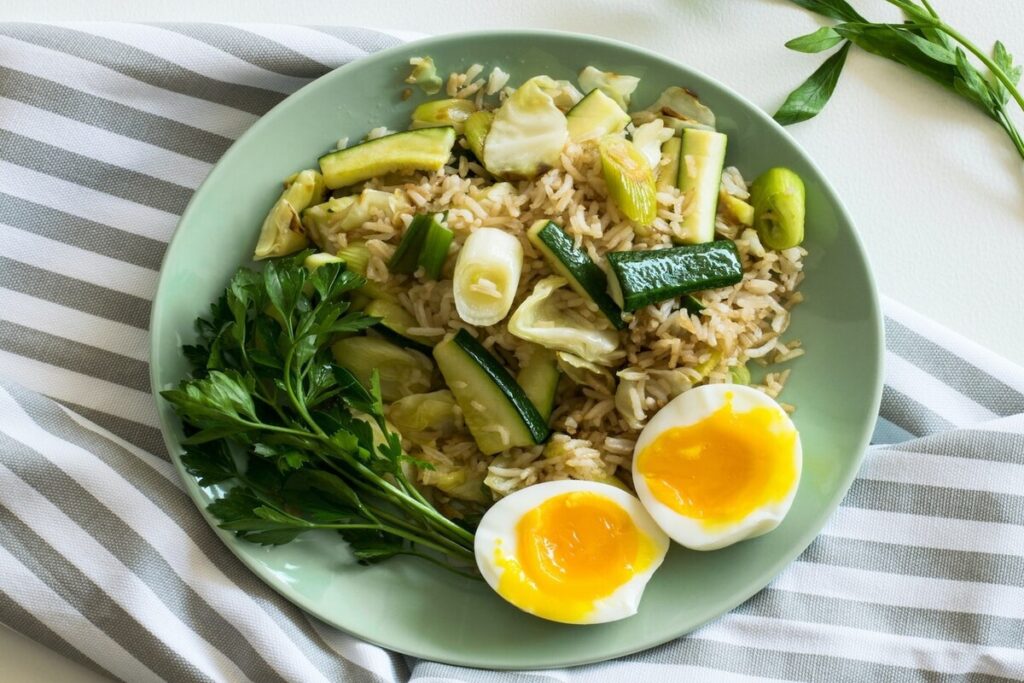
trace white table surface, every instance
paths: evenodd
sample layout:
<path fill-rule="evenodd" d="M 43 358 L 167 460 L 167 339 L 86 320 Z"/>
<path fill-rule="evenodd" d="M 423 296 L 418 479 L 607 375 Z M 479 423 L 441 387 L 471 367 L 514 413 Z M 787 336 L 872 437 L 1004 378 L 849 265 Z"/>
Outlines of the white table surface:
<path fill-rule="evenodd" d="M 820 117 L 789 129 L 829 176 L 853 215 L 868 250 L 881 291 L 1012 360 L 1024 364 L 1024 167 L 1000 128 L 980 112 L 928 80 L 884 60 L 853 50 L 833 99 Z M 693 66 L 728 85 L 768 111 L 774 111 L 789 90 L 811 73 L 823 58 L 787 51 L 783 42 L 817 27 L 817 18 L 784 0 L 502 0 L 444 0 L 443 4 L 421 0 L 288 0 L 179 0 L 161 3 L 126 0 L 9 0 L 0 6 L 0 21 L 183 21 L 351 24 L 433 33 L 479 28 L 544 27 L 607 36 L 649 48 Z M 934 1 L 946 19 L 982 46 L 998 37 L 1024 61 L 1024 3 L 1019 0 Z M 43 680 L 94 681 L 96 675 L 0 627 L 0 666 L 6 683 Z M 897 11 L 880 0 L 851 0 L 869 18 L 897 20 Z"/>

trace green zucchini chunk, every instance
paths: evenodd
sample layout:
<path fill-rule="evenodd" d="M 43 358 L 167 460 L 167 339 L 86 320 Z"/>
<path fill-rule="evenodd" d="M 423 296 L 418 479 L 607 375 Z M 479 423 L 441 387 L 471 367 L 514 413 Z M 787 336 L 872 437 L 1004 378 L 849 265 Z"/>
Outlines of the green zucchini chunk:
<path fill-rule="evenodd" d="M 570 139 L 575 142 L 579 142 L 600 137 L 606 134 L 622 131 L 630 121 L 630 117 L 623 108 L 601 90 L 595 89 L 582 98 L 566 115 Z"/>
<path fill-rule="evenodd" d="M 391 134 L 324 155 L 319 158 L 319 163 L 326 186 L 330 189 L 337 189 L 393 172 L 434 171 L 441 169 L 450 157 L 456 137 L 455 128 L 445 126 L 413 130 Z"/>
<path fill-rule="evenodd" d="M 678 171 L 678 187 L 685 194 L 689 194 L 690 209 L 683 220 L 681 242 L 689 244 L 698 244 L 714 241 L 718 199 L 727 143 L 727 135 L 717 132 L 690 128 L 683 130 Z"/>
<path fill-rule="evenodd" d="M 436 345 L 433 354 L 441 373 L 463 413 L 465 422 L 482 453 L 491 455 L 519 446 L 528 446 L 541 443 L 548 437 L 550 431 L 547 423 L 525 392 L 499 361 L 465 330 L 460 329 L 455 336 Z"/>
<path fill-rule="evenodd" d="M 555 223 L 547 220 L 540 220 L 535 222 L 528 232 L 528 238 L 540 251 L 556 273 L 566 278 L 575 291 L 593 300 L 598 308 L 617 329 L 624 329 L 627 325 L 622 319 L 622 310 L 607 293 L 608 285 L 606 274 L 590 257 L 584 250 L 577 247 L 572 239 Z"/>
<path fill-rule="evenodd" d="M 731 285 L 741 281 L 743 274 L 740 259 L 735 244 L 728 239 L 700 244 L 653 250 L 612 252 L 607 256 L 620 291 L 624 310 L 631 311 L 691 292 L 717 288 Z"/>

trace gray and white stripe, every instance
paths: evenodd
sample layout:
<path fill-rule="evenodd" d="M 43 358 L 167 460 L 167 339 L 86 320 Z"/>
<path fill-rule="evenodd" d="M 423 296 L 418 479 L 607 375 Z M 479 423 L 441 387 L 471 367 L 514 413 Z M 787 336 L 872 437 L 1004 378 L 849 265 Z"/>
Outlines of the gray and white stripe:
<path fill-rule="evenodd" d="M 930 680 L 1024 678 L 1024 372 L 894 302 L 886 301 L 888 375 L 875 443 L 851 491 L 818 540 L 770 586 L 731 613 L 683 639 L 617 661 L 565 671 L 492 673 L 412 660 L 385 652 L 309 618 L 260 582 L 227 551 L 197 513 L 166 456 L 146 380 L 148 314 L 161 257 L 185 202 L 232 140 L 283 97 L 331 68 L 409 37 L 370 29 L 316 26 L 100 23 L 51 25 L 0 24 L 0 569 L 0 621 L 96 670 L 124 680 L 572 681 L 675 680 Z"/>

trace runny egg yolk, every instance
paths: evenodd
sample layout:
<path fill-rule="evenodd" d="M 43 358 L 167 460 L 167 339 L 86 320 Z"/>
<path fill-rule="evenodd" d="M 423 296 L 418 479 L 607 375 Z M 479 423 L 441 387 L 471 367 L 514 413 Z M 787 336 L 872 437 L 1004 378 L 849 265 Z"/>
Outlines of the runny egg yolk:
<path fill-rule="evenodd" d="M 790 492 L 797 477 L 794 455 L 797 444 L 797 432 L 779 411 L 761 405 L 746 412 L 734 412 L 730 394 L 725 404 L 706 417 L 690 425 L 673 427 L 661 433 L 638 456 L 637 468 L 654 497 L 663 504 L 683 516 L 701 521 L 705 527 L 715 527 L 737 522 L 762 506 L 782 501 Z"/>
<path fill-rule="evenodd" d="M 561 494 L 548 499 L 522 516 L 516 527 L 516 548 L 513 556 L 506 554 L 500 545 L 495 552 L 496 565 L 503 569 L 497 591 L 513 604 L 544 618 L 568 622 L 580 621 L 593 611 L 596 602 L 611 595 L 637 573 L 645 570 L 657 554 L 653 542 L 637 528 L 627 511 L 615 502 L 596 493 L 581 491 Z"/>

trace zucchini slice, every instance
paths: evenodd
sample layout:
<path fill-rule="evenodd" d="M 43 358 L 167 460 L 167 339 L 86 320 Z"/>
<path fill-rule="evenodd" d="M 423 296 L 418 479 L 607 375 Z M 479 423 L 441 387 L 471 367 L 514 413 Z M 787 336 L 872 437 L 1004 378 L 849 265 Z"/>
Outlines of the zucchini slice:
<path fill-rule="evenodd" d="M 464 420 L 482 453 L 491 455 L 519 446 L 528 446 L 543 442 L 549 434 L 547 422 L 524 391 L 497 359 L 464 329 L 460 329 L 455 336 L 436 345 L 432 353 L 439 368 L 463 413 Z"/>
<path fill-rule="evenodd" d="M 556 393 L 560 377 L 560 373 L 555 352 L 540 346 L 534 346 L 530 355 L 526 362 L 521 366 L 516 378 L 517 382 L 537 409 L 542 418 L 548 420 L 553 410 Z"/>
<path fill-rule="evenodd" d="M 427 356 L 411 349 L 404 348 L 378 337 L 359 336 L 343 338 L 334 342 L 331 349 L 336 364 L 347 369 L 365 386 L 369 386 L 373 369 L 378 370 L 382 400 L 389 403 L 407 395 L 431 391 L 433 380 L 433 367 Z"/>
<path fill-rule="evenodd" d="M 566 278 L 573 289 L 594 301 L 598 308 L 617 329 L 624 329 L 626 324 L 622 319 L 622 310 L 608 294 L 608 284 L 607 275 L 590 257 L 585 251 L 577 247 L 572 239 L 554 222 L 543 219 L 533 223 L 527 234 L 530 242 L 536 246 L 557 274 Z"/>
<path fill-rule="evenodd" d="M 701 244 L 654 250 L 613 252 L 607 255 L 622 298 L 624 310 L 631 311 L 690 292 L 729 286 L 740 281 L 743 275 L 741 263 L 735 244 L 728 239 Z"/>
<path fill-rule="evenodd" d="M 630 121 L 630 117 L 619 104 L 601 90 L 594 89 L 575 105 L 566 115 L 570 139 L 575 142 L 598 138 L 606 134 L 618 132 L 624 129 Z"/>
<path fill-rule="evenodd" d="M 417 322 L 413 316 L 397 302 L 385 299 L 374 299 L 364 308 L 364 313 L 380 319 L 375 328 L 385 336 L 389 337 L 401 345 L 412 348 L 429 354 L 436 340 L 432 338 L 410 334 L 407 329 L 417 327 Z"/>
<path fill-rule="evenodd" d="M 338 189 L 391 172 L 438 171 L 449 160 L 456 137 L 454 127 L 443 126 L 400 132 L 378 138 L 321 156 L 318 160 L 326 186 L 330 189 Z"/>
<path fill-rule="evenodd" d="M 683 130 L 678 171 L 678 186 L 681 191 L 689 194 L 690 209 L 682 222 L 683 235 L 678 240 L 689 245 L 710 242 L 714 239 L 716 214 L 727 143 L 727 136 L 719 132 L 689 128 Z"/>

